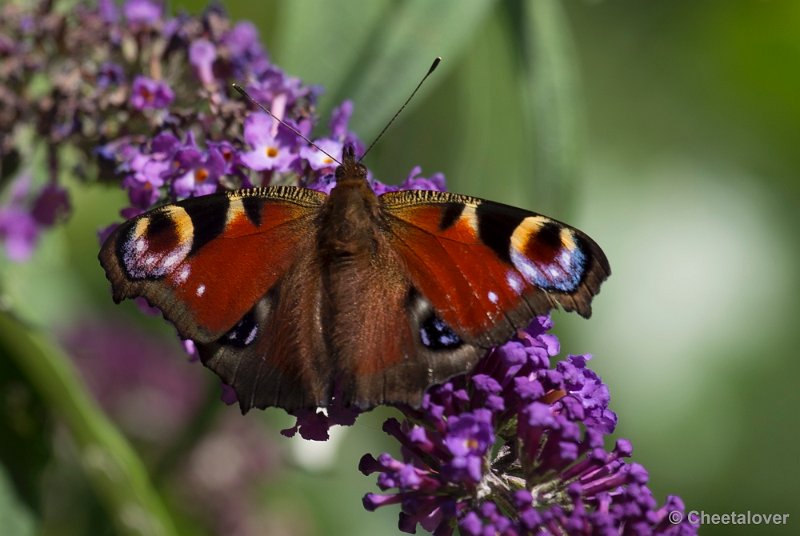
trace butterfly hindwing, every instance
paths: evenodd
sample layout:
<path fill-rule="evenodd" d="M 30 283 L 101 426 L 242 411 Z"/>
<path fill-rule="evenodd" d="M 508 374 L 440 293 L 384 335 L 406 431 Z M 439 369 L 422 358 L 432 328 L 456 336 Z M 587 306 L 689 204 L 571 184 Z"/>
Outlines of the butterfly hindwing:
<path fill-rule="evenodd" d="M 339 405 L 367 408 L 383 403 L 405 403 L 417 406 L 427 386 L 467 370 L 479 359 L 481 352 L 447 331 L 430 305 L 412 285 L 405 271 L 402 259 L 392 250 L 386 237 L 379 233 L 375 246 L 368 255 L 325 260 L 325 241 L 316 248 L 304 249 L 287 272 L 266 295 L 229 333 L 212 343 L 200 346 L 201 360 L 236 390 L 241 410 L 246 411 L 252 407 L 279 406 L 289 410 L 329 405 L 334 398 Z"/>
<path fill-rule="evenodd" d="M 325 405 L 330 397 L 329 378 L 332 373 L 322 334 L 321 319 L 319 315 L 320 291 L 320 276 L 318 267 L 308 255 L 315 248 L 302 248 L 294 263 L 278 281 L 231 330 L 217 340 L 207 344 L 197 345 L 203 364 L 216 372 L 224 382 L 235 390 L 241 410 L 245 412 L 252 407 L 280 406 L 288 410 Z"/>
<path fill-rule="evenodd" d="M 525 327 L 534 315 L 544 314 L 557 305 L 587 317 L 591 314 L 590 301 L 610 272 L 607 259 L 596 243 L 581 231 L 539 214 L 492 202 L 452 193 L 416 190 L 387 193 L 379 197 L 386 220 L 391 245 L 403 258 L 414 284 L 432 305 L 445 323 L 468 342 L 487 347 L 507 339 L 516 329 Z"/>

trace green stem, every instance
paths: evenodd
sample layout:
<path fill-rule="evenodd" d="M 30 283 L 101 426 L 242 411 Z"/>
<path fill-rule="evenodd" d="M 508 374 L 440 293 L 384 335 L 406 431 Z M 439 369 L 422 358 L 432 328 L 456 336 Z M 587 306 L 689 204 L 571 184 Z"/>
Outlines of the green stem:
<path fill-rule="evenodd" d="M 76 441 L 82 466 L 99 499 L 106 507 L 120 535 L 158 535 L 168 536 L 177 534 L 173 521 L 158 492 L 153 488 L 143 463 L 123 436 L 91 398 L 67 356 L 41 332 L 34 331 L 5 311 L 0 311 L 0 338 L 10 354 L 7 358 L 15 359 L 34 387 L 63 421 Z"/>

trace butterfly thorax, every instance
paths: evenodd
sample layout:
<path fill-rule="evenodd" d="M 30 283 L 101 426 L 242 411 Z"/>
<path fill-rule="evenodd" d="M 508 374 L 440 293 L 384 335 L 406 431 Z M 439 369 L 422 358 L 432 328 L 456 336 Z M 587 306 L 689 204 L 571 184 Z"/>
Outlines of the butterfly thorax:
<path fill-rule="evenodd" d="M 380 211 L 377 197 L 364 180 L 346 180 L 339 183 L 332 191 L 321 213 L 321 223 L 319 235 L 319 249 L 330 258 L 370 256 L 374 253 L 379 235 L 378 223 Z"/>
<path fill-rule="evenodd" d="M 337 185 L 331 192 L 320 214 L 319 250 L 330 260 L 361 256 L 370 257 L 375 253 L 379 236 L 379 227 L 380 209 L 377 197 L 368 184 L 366 179 L 367 175 L 365 167 L 356 161 L 352 147 L 348 146 L 344 150 L 343 163 L 336 170 Z"/>

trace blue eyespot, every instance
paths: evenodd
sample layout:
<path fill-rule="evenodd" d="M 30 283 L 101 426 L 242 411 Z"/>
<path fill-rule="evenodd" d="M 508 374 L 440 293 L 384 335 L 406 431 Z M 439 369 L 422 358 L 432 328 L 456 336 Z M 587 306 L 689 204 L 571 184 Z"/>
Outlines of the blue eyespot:
<path fill-rule="evenodd" d="M 420 335 L 423 345 L 432 350 L 442 350 L 456 348 L 464 344 L 460 338 L 444 321 L 437 317 L 432 315 L 425 320 L 420 326 Z"/>

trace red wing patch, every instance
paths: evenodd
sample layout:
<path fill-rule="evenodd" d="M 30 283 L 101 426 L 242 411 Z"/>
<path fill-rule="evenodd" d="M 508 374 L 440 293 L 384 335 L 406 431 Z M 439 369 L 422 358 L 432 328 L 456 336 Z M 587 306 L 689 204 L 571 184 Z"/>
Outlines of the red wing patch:
<path fill-rule="evenodd" d="M 382 195 L 381 199 L 391 233 L 390 243 L 405 261 L 415 285 L 442 317 L 456 332 L 473 339 L 496 339 L 495 333 L 509 333 L 509 324 L 516 328 L 537 314 L 543 314 L 558 303 L 568 310 L 575 309 L 584 316 L 590 315 L 590 300 L 610 271 L 605 257 L 593 241 L 577 230 L 538 214 L 456 194 L 426 191 L 403 191 Z"/>
<path fill-rule="evenodd" d="M 313 221 L 325 198 L 324 194 L 295 188 L 274 187 L 193 198 L 153 210 L 123 224 L 107 241 L 100 252 L 100 259 L 112 284 L 116 302 L 128 297 L 142 296 L 164 311 L 166 317 L 175 323 L 182 336 L 204 341 L 214 340 L 234 326 L 292 265 L 298 252 L 314 236 Z"/>

